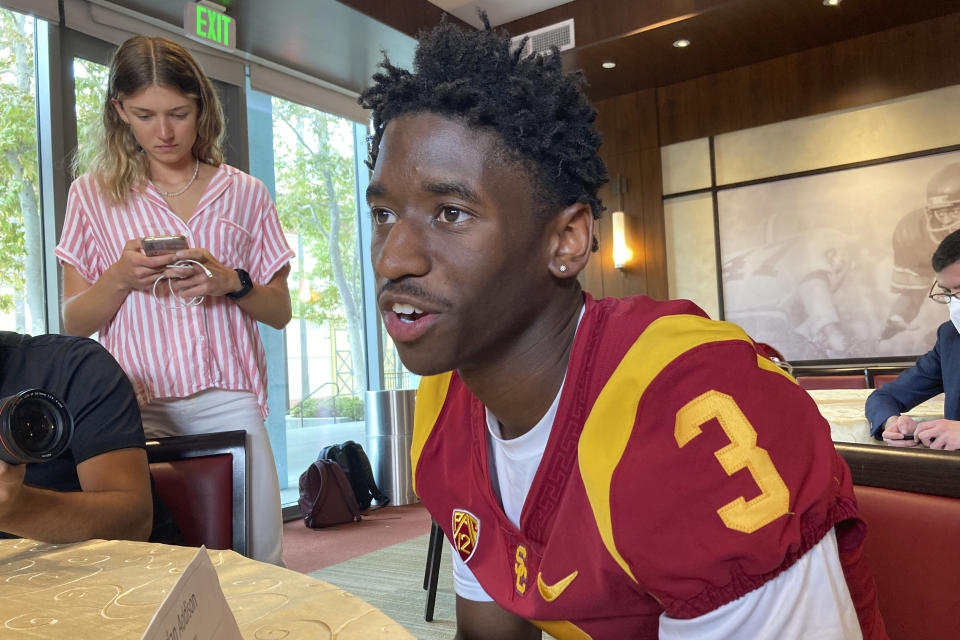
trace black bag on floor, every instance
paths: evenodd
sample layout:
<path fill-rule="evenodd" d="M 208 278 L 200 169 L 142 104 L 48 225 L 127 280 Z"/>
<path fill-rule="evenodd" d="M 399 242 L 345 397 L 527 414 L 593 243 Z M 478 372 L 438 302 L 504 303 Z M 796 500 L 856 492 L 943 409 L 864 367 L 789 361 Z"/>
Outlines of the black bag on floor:
<path fill-rule="evenodd" d="M 327 460 L 317 460 L 299 478 L 300 497 L 299 504 L 306 526 L 310 528 L 321 528 L 360 520 L 361 516 L 359 507 L 349 482 L 338 463 Z"/>
<path fill-rule="evenodd" d="M 389 498 L 381 492 L 376 484 L 370 463 L 361 445 L 351 440 L 337 445 L 330 445 L 322 448 L 318 458 L 336 462 L 343 470 L 352 488 L 361 511 L 369 508 L 373 500 L 377 501 L 379 507 L 386 506 L 389 502 Z"/>

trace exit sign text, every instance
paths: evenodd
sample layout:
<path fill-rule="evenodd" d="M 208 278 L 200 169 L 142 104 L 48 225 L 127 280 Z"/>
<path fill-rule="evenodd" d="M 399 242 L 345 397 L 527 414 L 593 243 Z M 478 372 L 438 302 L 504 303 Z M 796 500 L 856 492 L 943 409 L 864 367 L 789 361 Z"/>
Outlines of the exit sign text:
<path fill-rule="evenodd" d="M 199 2 L 193 1 L 187 3 L 184 10 L 184 29 L 188 35 L 201 38 L 205 40 L 230 49 L 236 49 L 236 21 L 225 13 L 222 6 L 200 0 Z"/>

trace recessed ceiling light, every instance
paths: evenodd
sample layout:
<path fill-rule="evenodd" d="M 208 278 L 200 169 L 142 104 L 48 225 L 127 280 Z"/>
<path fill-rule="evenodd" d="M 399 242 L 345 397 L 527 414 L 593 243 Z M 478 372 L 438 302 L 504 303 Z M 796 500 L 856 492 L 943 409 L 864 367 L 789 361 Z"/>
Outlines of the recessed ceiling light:
<path fill-rule="evenodd" d="M 683 48 L 687 47 L 691 44 L 690 40 L 686 39 L 679 39 L 673 42 L 673 46 L 679 48 Z"/>
<path fill-rule="evenodd" d="M 825 6 L 832 7 L 838 6 L 843 1 L 841 0 L 823 0 L 822 4 Z"/>
<path fill-rule="evenodd" d="M 600 65 L 605 69 L 612 69 L 616 67 L 616 62 L 612 61 L 605 61 Z"/>

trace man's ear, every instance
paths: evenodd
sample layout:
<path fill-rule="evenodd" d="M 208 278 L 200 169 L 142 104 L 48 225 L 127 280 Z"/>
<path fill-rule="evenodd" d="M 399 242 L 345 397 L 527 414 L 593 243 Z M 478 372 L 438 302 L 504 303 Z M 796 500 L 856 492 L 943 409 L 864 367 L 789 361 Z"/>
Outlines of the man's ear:
<path fill-rule="evenodd" d="M 111 103 L 117 112 L 119 116 L 124 122 L 129 124 L 128 118 L 123 108 L 122 103 L 115 98 L 111 98 Z"/>
<path fill-rule="evenodd" d="M 575 278 L 586 265 L 592 250 L 594 218 L 589 204 L 577 202 L 565 208 L 550 221 L 550 255 L 549 270 L 556 278 Z"/>

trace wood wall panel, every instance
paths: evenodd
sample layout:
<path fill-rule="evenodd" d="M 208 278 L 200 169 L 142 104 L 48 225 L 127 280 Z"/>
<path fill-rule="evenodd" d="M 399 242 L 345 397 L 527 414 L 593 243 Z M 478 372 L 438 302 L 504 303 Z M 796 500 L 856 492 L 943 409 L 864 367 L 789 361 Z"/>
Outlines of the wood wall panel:
<path fill-rule="evenodd" d="M 656 92 L 649 89 L 596 103 L 598 114 L 596 124 L 605 139 L 600 151 L 612 181 L 600 189 L 600 196 L 607 209 L 595 226 L 600 248 L 581 280 L 585 288 L 596 297 L 644 294 L 660 299 L 667 298 L 665 238 L 661 187 L 660 158 L 656 111 Z M 617 209 L 619 204 L 626 214 L 627 241 L 634 253 L 634 260 L 623 270 L 615 269 L 612 264 L 611 227 L 610 213 Z M 618 175 L 625 179 L 626 190 L 619 198 L 613 187 Z"/>
<path fill-rule="evenodd" d="M 960 12 L 845 41 L 710 75 L 658 89 L 658 104 L 660 139 L 663 145 L 896 98 L 906 95 L 960 83 Z"/>
<path fill-rule="evenodd" d="M 640 227 L 637 231 L 640 236 L 646 270 L 647 286 L 646 295 L 665 301 L 669 296 L 667 273 L 666 246 L 666 236 L 662 192 L 662 178 L 659 147 L 654 148 L 648 147 L 640 150 L 640 172 L 641 180 L 639 186 L 642 217 Z"/>

